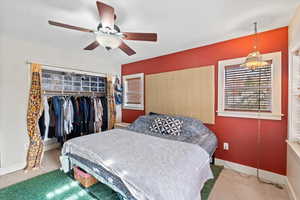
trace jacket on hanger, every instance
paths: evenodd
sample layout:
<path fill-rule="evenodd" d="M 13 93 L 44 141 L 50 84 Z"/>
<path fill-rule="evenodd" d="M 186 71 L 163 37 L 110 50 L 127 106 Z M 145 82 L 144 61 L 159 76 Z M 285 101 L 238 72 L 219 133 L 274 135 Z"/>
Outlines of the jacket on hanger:
<path fill-rule="evenodd" d="M 64 119 L 63 118 L 64 122 L 64 132 L 65 134 L 69 134 L 71 133 L 73 129 L 74 115 L 74 111 L 72 101 L 71 102 L 70 98 L 65 98 L 63 105 L 63 109 L 64 117 L 63 115 Z"/>

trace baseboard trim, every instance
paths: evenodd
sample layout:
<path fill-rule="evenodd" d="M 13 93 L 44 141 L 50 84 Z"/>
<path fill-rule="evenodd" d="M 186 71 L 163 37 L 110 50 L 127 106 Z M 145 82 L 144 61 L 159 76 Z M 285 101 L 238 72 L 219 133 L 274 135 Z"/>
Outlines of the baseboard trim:
<path fill-rule="evenodd" d="M 58 148 L 61 146 L 60 143 L 59 144 L 56 138 L 48 138 L 50 139 L 46 139 L 44 142 L 44 151 L 47 151 Z"/>
<path fill-rule="evenodd" d="M 0 168 L 0 176 L 14 172 L 20 170 L 24 169 L 26 167 L 26 163 L 20 163 L 16 164 L 6 168 Z"/>
<path fill-rule="evenodd" d="M 24 169 L 26 166 L 26 162 L 22 163 L 20 163 L 10 166 L 6 168 L 0 168 L 0 176 L 14 172 L 20 170 Z M 47 151 L 54 149 L 56 149 L 60 147 L 61 146 L 60 143 L 56 142 L 47 142 L 44 146 L 44 152 Z"/>
<path fill-rule="evenodd" d="M 290 200 L 297 200 L 295 192 L 293 188 L 288 179 L 287 177 L 286 180 L 287 189 Z"/>
<path fill-rule="evenodd" d="M 251 167 L 228 161 L 223 160 L 215 158 L 217 159 L 215 161 L 216 165 L 222 165 L 226 168 L 234 170 L 245 174 L 252 175 L 256 176 L 256 168 Z M 287 184 L 286 179 L 287 179 L 286 176 L 264 170 L 259 170 L 260 174 L 260 177 L 265 180 L 280 184 L 285 185 Z"/>
<path fill-rule="evenodd" d="M 44 152 L 47 151 L 59 148 L 61 146 L 60 143 L 55 142 L 57 143 L 48 144 L 44 145 Z"/>

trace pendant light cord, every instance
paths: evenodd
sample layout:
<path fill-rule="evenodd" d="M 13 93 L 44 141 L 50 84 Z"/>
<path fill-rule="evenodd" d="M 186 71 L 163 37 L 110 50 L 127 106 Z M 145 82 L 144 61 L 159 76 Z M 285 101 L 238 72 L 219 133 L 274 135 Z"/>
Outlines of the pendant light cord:
<path fill-rule="evenodd" d="M 254 42 L 254 50 L 257 50 L 258 42 L 257 26 L 257 22 L 254 22 L 254 31 L 255 35 Z"/>
<path fill-rule="evenodd" d="M 279 189 L 283 189 L 283 187 L 279 184 L 271 182 L 267 182 L 267 181 L 261 179 L 259 173 L 260 166 L 261 154 L 261 115 L 260 117 L 261 109 L 261 69 L 259 66 L 259 82 L 258 89 L 259 87 L 258 96 L 259 94 L 258 101 L 258 131 L 257 144 L 258 152 L 256 174 L 257 172 L 257 179 L 260 183 L 272 185 Z"/>

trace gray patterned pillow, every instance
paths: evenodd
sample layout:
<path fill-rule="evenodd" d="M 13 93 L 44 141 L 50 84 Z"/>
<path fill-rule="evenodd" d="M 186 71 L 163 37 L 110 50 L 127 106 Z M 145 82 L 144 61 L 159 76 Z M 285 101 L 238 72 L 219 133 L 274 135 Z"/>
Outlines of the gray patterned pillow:
<path fill-rule="evenodd" d="M 180 135 L 181 133 L 183 122 L 182 120 L 177 119 L 170 117 L 160 118 L 162 117 L 158 117 L 154 119 L 150 127 L 150 131 L 153 132 L 162 134 L 167 135 Z"/>

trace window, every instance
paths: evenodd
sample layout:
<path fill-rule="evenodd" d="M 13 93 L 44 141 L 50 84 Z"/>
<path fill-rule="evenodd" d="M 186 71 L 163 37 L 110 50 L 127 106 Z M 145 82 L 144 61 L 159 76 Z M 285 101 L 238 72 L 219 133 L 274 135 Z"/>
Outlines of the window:
<path fill-rule="evenodd" d="M 144 74 L 142 73 L 138 73 L 140 74 L 135 74 L 123 76 L 124 95 L 124 99 L 123 108 L 128 109 L 140 110 L 144 110 Z"/>
<path fill-rule="evenodd" d="M 221 116 L 233 117 L 256 118 L 279 120 L 281 119 L 281 52 L 266 54 L 263 55 L 263 60 L 269 63 L 267 66 L 253 70 L 240 66 L 245 60 L 245 58 L 241 58 L 221 61 L 219 63 L 219 82 L 218 115 Z"/>
<path fill-rule="evenodd" d="M 255 70 L 247 69 L 239 65 L 225 66 L 225 77 L 224 100 L 224 111 L 252 111 L 271 112 L 272 91 L 271 74 L 271 69 L 272 61 L 268 61 L 269 65 Z"/>

